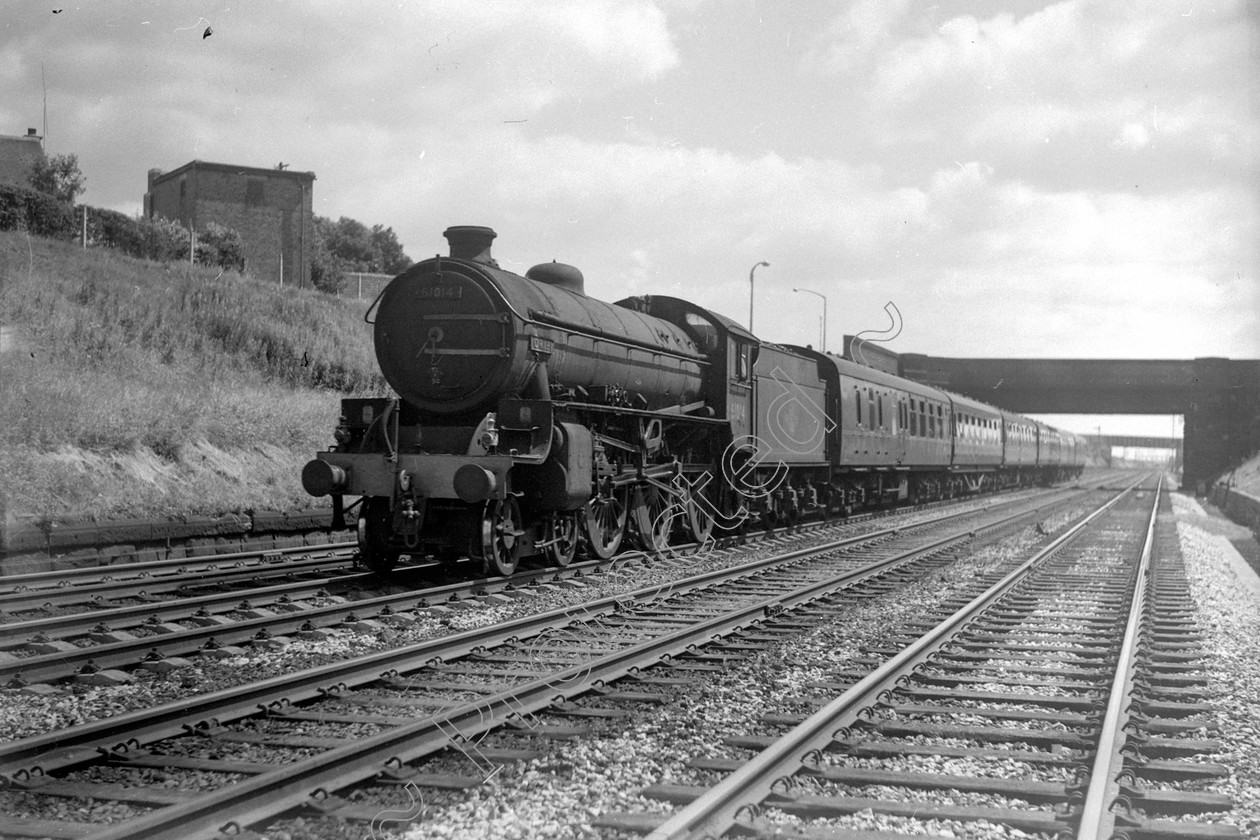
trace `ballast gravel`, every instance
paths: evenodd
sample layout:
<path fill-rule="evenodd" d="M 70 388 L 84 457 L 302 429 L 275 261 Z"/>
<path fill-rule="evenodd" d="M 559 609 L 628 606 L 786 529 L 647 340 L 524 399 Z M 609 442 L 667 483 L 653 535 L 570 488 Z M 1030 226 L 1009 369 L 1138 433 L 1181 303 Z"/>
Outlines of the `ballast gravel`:
<path fill-rule="evenodd" d="M 644 786 L 661 783 L 710 783 L 713 775 L 687 769 L 686 762 L 699 755 L 747 759 L 752 752 L 719 743 L 732 731 L 765 732 L 756 720 L 762 713 L 775 712 L 826 693 L 810 683 L 833 681 L 835 672 L 846 670 L 846 658 L 861 655 L 863 646 L 882 647 L 899 624 L 922 619 L 956 587 L 988 577 L 1039 540 L 1030 529 L 891 594 L 856 604 L 840 622 L 817 629 L 758 656 L 732 664 L 728 671 L 705 675 L 674 691 L 668 704 L 636 710 L 629 724 L 591 723 L 598 736 L 575 742 L 529 739 L 542 758 L 508 763 L 476 789 L 454 793 L 421 790 L 420 818 L 407 833 L 407 837 L 516 837 L 595 838 L 614 835 L 592 828 L 591 822 L 608 811 L 671 812 L 671 805 L 639 795 Z M 547 590 L 538 597 L 423 619 L 405 630 L 386 629 L 370 635 L 338 634 L 319 642 L 295 642 L 282 650 L 198 663 L 189 689 L 238 683 L 333 659 L 441 635 L 645 585 L 655 570 L 639 566 L 588 578 L 579 588 Z M 190 673 L 170 672 L 130 686 L 75 693 L 90 700 L 52 713 L 88 719 L 153 704 L 163 682 L 188 683 Z M 362 827 L 335 827 L 326 819 L 287 821 L 268 834 L 280 840 L 362 835 Z M 947 833 L 956 837 L 1023 838 L 1027 834 L 997 827 L 978 829 L 902 820 L 914 833 Z M 281 762 L 305 753 L 236 743 L 219 745 L 214 757 Z M 667 580 L 730 563 L 725 555 L 657 567 L 658 578 Z M 828 824 L 891 828 L 899 819 L 867 814 Z M 1015 762 L 1010 772 L 1041 778 L 1060 771 Z M 922 767 L 922 756 L 880 760 L 888 769 Z M 921 739 L 933 745 L 985 746 L 961 739 Z M 23 715 L 8 718 L 8 703 L 0 711 L 0 732 Z M 161 746 L 176 754 L 192 745 L 173 741 Z M 22 720 L 31 733 L 50 727 Z M 475 769 L 465 760 L 455 758 L 465 774 Z M 432 766 L 445 766 L 453 760 L 448 754 Z"/>
<path fill-rule="evenodd" d="M 1229 778 L 1208 784 L 1204 789 L 1231 796 L 1236 806 L 1228 814 L 1198 815 L 1194 819 L 1235 825 L 1245 838 L 1260 838 L 1260 582 L 1227 538 L 1198 526 L 1207 515 L 1194 500 L 1174 494 L 1172 498 L 1178 521 L 1177 528 L 1191 591 L 1198 608 L 1197 618 L 1207 657 L 1207 669 L 1216 730 L 1212 737 L 1223 745 L 1221 751 L 1206 758 L 1230 767 Z M 1219 520 L 1208 527 L 1220 528 Z"/>
<path fill-rule="evenodd" d="M 778 713 L 798 702 L 805 710 L 813 707 L 809 699 L 827 693 L 813 684 L 838 680 L 837 672 L 853 669 L 846 660 L 861 653 L 864 646 L 884 646 L 894 628 L 927 616 L 958 586 L 972 582 L 1008 565 L 1013 554 L 1029 549 L 1037 540 L 1031 529 L 887 595 L 859 603 L 836 620 L 688 685 L 675 688 L 669 703 L 638 713 L 627 726 L 574 743 L 542 742 L 546 756 L 513 769 L 510 765 L 477 788 L 456 795 L 424 791 L 424 816 L 404 835 L 411 840 L 423 838 L 496 838 L 537 837 L 594 839 L 619 835 L 592 827 L 592 821 L 605 812 L 671 813 L 672 806 L 639 793 L 653 783 L 712 784 L 718 776 L 686 767 L 694 757 L 748 759 L 753 751 L 722 743 L 729 733 L 766 733 L 758 718 L 767 713 Z M 1029 835 L 999 827 L 954 826 L 924 821 L 900 821 L 916 833 L 950 834 L 960 838 L 1015 840 Z M 828 826 L 886 828 L 899 824 L 896 818 L 864 814 L 826 822 Z M 846 765 L 911 770 L 931 766 L 915 755 Z M 1004 761 L 1003 765 L 1019 765 L 1020 777 L 1044 778 L 1061 776 L 1061 768 L 1035 768 L 1022 762 Z M 989 746 L 968 740 L 912 737 L 898 742 L 967 747 Z M 450 772 L 460 761 L 449 754 L 438 763 L 421 765 L 422 773 L 434 766 Z M 802 821 L 784 816 L 785 827 L 804 828 Z M 568 767 L 565 773 L 542 772 L 541 768 Z M 975 801 L 993 805 L 994 798 L 977 797 Z"/>

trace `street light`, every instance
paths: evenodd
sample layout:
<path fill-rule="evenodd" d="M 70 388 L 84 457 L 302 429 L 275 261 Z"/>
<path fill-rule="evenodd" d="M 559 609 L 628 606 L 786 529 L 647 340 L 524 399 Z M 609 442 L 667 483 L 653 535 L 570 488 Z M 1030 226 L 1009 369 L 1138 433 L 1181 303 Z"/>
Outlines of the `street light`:
<path fill-rule="evenodd" d="M 802 292 L 812 294 L 822 299 L 823 303 L 822 333 L 821 344 L 822 353 L 826 354 L 826 338 L 827 316 L 827 299 L 825 295 L 809 289 L 801 288 L 794 288 L 792 292 Z"/>
<path fill-rule="evenodd" d="M 769 267 L 769 263 L 765 261 L 757 262 L 751 269 L 749 277 L 750 287 L 749 322 L 748 327 L 750 334 L 753 330 L 754 290 L 754 278 L 755 272 L 758 267 Z"/>

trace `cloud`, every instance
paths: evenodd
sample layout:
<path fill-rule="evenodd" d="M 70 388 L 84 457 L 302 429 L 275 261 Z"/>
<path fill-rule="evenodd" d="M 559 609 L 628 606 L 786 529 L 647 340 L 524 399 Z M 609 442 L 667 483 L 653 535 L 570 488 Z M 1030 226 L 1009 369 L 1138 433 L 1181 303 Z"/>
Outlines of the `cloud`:
<path fill-rule="evenodd" d="M 802 59 L 802 66 L 807 72 L 826 74 L 842 74 L 854 72 L 873 61 L 878 51 L 892 41 L 909 8 L 909 0 L 857 0 L 833 18 L 820 33 L 811 39 L 810 45 Z"/>
<path fill-rule="evenodd" d="M 930 32 L 918 33 L 920 22 L 905 18 L 898 29 L 874 28 L 884 49 L 867 51 L 862 73 L 856 76 L 872 118 L 861 125 L 884 143 L 922 145 L 970 157 L 982 154 L 995 168 L 1055 187 L 1101 183 L 1110 188 L 1126 183 L 1175 190 L 1230 174 L 1255 174 L 1258 117 L 1249 104 L 1248 85 L 1238 83 L 1239 68 L 1257 68 L 1248 51 L 1255 32 L 1245 3 L 1235 0 L 1187 15 L 1183 9 L 1156 2 L 1108 3 L 1068 0 L 1026 15 L 958 16 L 946 20 Z M 831 30 L 831 49 L 851 53 L 854 40 L 873 36 Z M 865 6 L 859 2 L 845 15 L 849 19 Z"/>
<path fill-rule="evenodd" d="M 161 2 L 85 5 L 54 17 L 30 5 L 17 10 L 0 35 L 0 56 L 20 56 L 13 89 L 22 93 L 0 105 L 0 121 L 28 126 L 41 107 L 41 65 L 48 79 L 49 152 L 75 151 L 89 176 L 86 200 L 120 208 L 138 208 L 146 168 L 178 166 L 194 158 L 269 167 L 282 160 L 295 169 L 317 171 L 317 191 L 333 178 L 365 182 L 398 177 L 397 166 L 411 167 L 419 150 L 476 144 L 504 124 L 528 120 L 555 100 L 576 100 L 655 79 L 678 63 L 678 55 L 661 10 L 646 0 L 553 3 L 536 6 L 499 0 L 473 4 L 443 0 L 368 11 L 338 3 L 230 5 L 224 2 L 189 5 Z M 201 38 L 207 20 L 214 25 L 213 37 Z"/>
<path fill-rule="evenodd" d="M 1134 150 L 1140 149 L 1148 145 L 1151 141 L 1151 135 L 1146 126 L 1140 122 L 1136 123 L 1131 122 L 1124 125 L 1121 129 L 1119 136 L 1113 141 L 1113 145 Z"/>
<path fill-rule="evenodd" d="M 947 355 L 1026 354 L 1175 356 L 1260 352 L 1256 294 L 1258 209 L 1253 186 L 1257 133 L 1239 77 L 1250 33 L 1237 0 L 1184 17 L 1159 3 L 1060 2 L 1030 14 L 969 17 L 861 0 L 836 15 L 829 3 L 788 8 L 616 0 L 545 4 L 436 2 L 365 8 L 332 2 L 232 5 L 146 2 L 85 5 L 55 17 L 24 3 L 0 28 L 0 71 L 12 71 L 14 96 L 0 103 L 0 120 L 20 131 L 40 113 L 40 62 L 49 79 L 50 152 L 75 151 L 88 177 L 88 203 L 138 211 L 149 166 L 172 167 L 197 159 L 315 171 L 315 212 L 392 226 L 415 259 L 447 250 L 440 233 L 449 224 L 488 224 L 499 230 L 495 256 L 513 271 L 555 258 L 583 269 L 591 295 L 607 300 L 644 292 L 680 295 L 742 320 L 748 304 L 748 269 L 759 260 L 757 332 L 775 341 L 815 341 L 818 301 L 789 291 L 802 286 L 830 296 L 831 336 L 886 326 L 885 303 L 893 299 L 906 318 L 900 348 Z"/>

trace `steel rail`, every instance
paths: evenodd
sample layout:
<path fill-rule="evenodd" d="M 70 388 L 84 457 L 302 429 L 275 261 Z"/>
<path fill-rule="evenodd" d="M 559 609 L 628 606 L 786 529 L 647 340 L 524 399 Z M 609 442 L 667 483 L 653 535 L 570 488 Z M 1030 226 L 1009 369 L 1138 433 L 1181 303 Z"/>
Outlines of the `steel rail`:
<path fill-rule="evenodd" d="M 513 576 L 443 586 L 427 590 L 411 591 L 348 602 L 340 602 L 291 611 L 234 620 L 227 624 L 209 623 L 202 626 L 101 644 L 68 651 L 37 655 L 0 663 L 0 684 L 15 680 L 21 683 L 48 682 L 72 676 L 80 667 L 89 664 L 95 669 L 109 669 L 135 665 L 155 651 L 162 657 L 192 653 L 211 643 L 219 646 L 245 643 L 253 639 L 298 632 L 308 626 L 328 626 L 342 622 L 376 617 L 398 609 L 409 610 L 432 606 L 433 602 L 463 594 L 479 595 L 511 588 L 531 578 Z M 544 569 L 534 573 L 537 578 L 556 577 L 557 569 Z M 235 593 L 237 599 L 252 592 Z M 246 609 L 260 609 L 251 603 Z"/>
<path fill-rule="evenodd" d="M 192 588 L 296 574 L 316 572 L 349 562 L 350 556 L 288 560 L 278 563 L 264 562 L 223 569 L 212 569 L 190 572 L 188 576 L 181 576 L 177 573 L 155 577 L 139 577 L 122 580 L 112 579 L 72 586 L 0 593 L 0 609 L 9 612 L 94 602 L 120 597 L 143 597 L 151 595 L 176 593 Z"/>
<path fill-rule="evenodd" d="M 438 751 L 451 743 L 452 737 L 467 739 L 502 725 L 510 717 L 527 715 L 621 678 L 683 652 L 858 583 L 880 577 L 892 570 L 971 538 L 978 528 L 955 532 L 852 571 L 815 581 L 783 594 L 776 594 L 627 648 L 567 668 L 413 723 L 358 739 L 352 743 L 223 788 L 190 802 L 169 806 L 95 835 L 100 840 L 131 838 L 183 840 L 235 832 L 311 801 L 312 794 L 326 800 L 330 793 Z M 787 556 L 823 553 L 816 548 L 791 553 Z M 982 527 L 1002 527 L 1000 521 Z"/>
<path fill-rule="evenodd" d="M 94 591 L 87 587 L 99 585 L 112 587 L 124 593 L 142 582 L 156 581 L 162 583 L 176 580 L 176 575 L 187 573 L 195 577 L 179 579 L 183 585 L 195 585 L 199 579 L 195 575 L 219 573 L 244 574 L 247 569 L 282 569 L 290 567 L 268 558 L 277 553 L 299 553 L 314 554 L 320 551 L 332 553 L 356 547 L 357 543 L 339 543 L 316 547 L 300 547 L 254 552 L 243 552 L 194 558 L 184 558 L 109 566 L 81 568 L 0 577 L 0 611 L 16 612 L 24 608 L 23 599 L 32 602 L 28 609 L 99 601 L 109 589 Z M 840 521 L 805 522 L 791 527 L 765 531 L 765 535 L 796 534 L 828 527 L 846 527 L 877 519 L 929 509 L 943 503 L 937 502 L 912 507 L 860 513 Z M 997 499 L 974 511 L 957 511 L 944 516 L 959 516 L 1000 505 L 1018 504 L 1020 499 Z M 437 567 L 438 562 L 401 566 L 394 570 L 395 575 Z M 71 584 L 64 578 L 95 577 L 95 581 L 83 584 Z M 670 545 L 671 550 L 682 551 L 700 546 L 694 544 Z M 642 554 L 637 549 L 618 555 L 616 561 Z M 735 537 L 718 538 L 719 548 L 726 541 L 735 541 Z M 238 562 L 247 558 L 260 558 L 255 564 Z M 231 566 L 222 569 L 218 564 L 235 560 Z M 169 570 L 168 574 L 152 575 L 156 570 Z M 16 623 L 0 624 L 0 632 Z M 3 607 L 6 599 L 19 605 Z M 47 586 L 32 586 L 41 581 L 49 581 Z M 85 591 L 90 597 L 81 597 Z"/>
<path fill-rule="evenodd" d="M 281 635 L 297 632 L 307 626 L 327 626 L 351 619 L 374 617 L 382 612 L 416 609 L 465 594 L 477 595 L 517 588 L 524 584 L 556 577 L 562 571 L 577 575 L 600 568 L 604 561 L 593 560 L 571 565 L 564 570 L 549 568 L 523 571 L 510 577 L 497 577 L 363 599 L 349 603 L 336 603 L 277 614 L 240 619 L 227 624 L 216 623 L 75 649 L 25 657 L 0 664 L 0 684 L 47 682 L 70 677 L 87 664 L 98 670 L 133 666 L 156 653 L 159 657 L 189 654 L 212 642 L 220 646 L 249 642 L 260 634 Z M 917 522 L 847 537 L 827 544 L 830 550 L 890 536 L 906 530 L 919 530 L 998 508 L 1018 504 L 1018 500 L 1009 500 L 976 510 L 954 511 Z M 190 617 L 195 598 L 162 603 L 119 608 L 119 615 L 156 615 L 160 611 Z M 34 621 L 30 625 L 93 627 L 108 620 L 110 610 Z M 203 597 L 219 602 L 254 598 L 256 590 Z M 0 625 L 0 631 L 11 643 L 19 631 L 15 625 Z M 251 603 L 243 609 L 257 609 L 260 605 Z M 617 560 L 624 563 L 628 558 L 624 555 Z"/>
<path fill-rule="evenodd" d="M 154 617 L 160 620 L 188 618 L 194 611 L 217 608 L 228 612 L 245 599 L 252 601 L 262 599 L 255 607 L 303 599 L 318 597 L 329 587 L 351 584 L 377 577 L 373 572 L 356 572 L 325 579 L 285 583 L 239 591 L 179 598 L 173 600 L 99 609 L 34 619 L 0 623 L 0 635 L 5 636 L 7 649 L 19 647 L 24 643 L 16 640 L 42 633 L 46 635 L 56 633 L 66 636 L 86 632 L 99 625 L 115 630 L 138 626 Z"/>
<path fill-rule="evenodd" d="M 776 781 L 794 774 L 807 754 L 823 750 L 833 739 L 833 732 L 856 724 L 862 709 L 877 702 L 879 695 L 899 678 L 911 674 L 914 668 L 943 646 L 962 626 L 1021 582 L 1036 568 L 1067 544 L 1076 539 L 1095 521 L 1146 479 L 1145 474 L 948 618 L 902 650 L 753 758 L 675 814 L 646 836 L 645 840 L 681 840 L 685 838 L 720 837 L 737 825 L 739 814 L 751 803 L 759 803 L 772 794 Z"/>
<path fill-rule="evenodd" d="M 22 644 L 10 640 L 20 635 L 86 632 L 100 625 L 112 630 L 136 627 L 155 617 L 161 620 L 189 618 L 194 611 L 219 607 L 224 610 L 267 608 L 301 599 L 329 596 L 328 587 L 378 580 L 380 576 L 373 572 L 355 572 L 326 579 L 299 581 L 256 588 L 90 611 L 0 624 L 0 634 L 10 638 L 9 650 Z M 435 602 L 448 600 L 464 595 L 479 595 L 533 584 L 542 581 L 597 571 L 603 561 L 582 561 L 563 568 L 545 567 L 520 571 L 510 577 L 481 578 L 389 595 L 361 599 L 340 605 L 345 608 L 368 609 L 393 608 L 415 597 Z M 303 615 L 317 615 L 316 610 L 328 608 L 302 607 Z M 169 634 L 156 640 L 176 639 L 179 634 Z M 399 572 L 425 567 L 404 567 Z"/>
<path fill-rule="evenodd" d="M 1076 840 L 1109 840 L 1114 832 L 1116 820 L 1112 806 L 1120 792 L 1119 776 L 1124 766 L 1124 748 L 1128 740 L 1127 726 L 1132 716 L 1128 710 L 1134 688 L 1136 659 L 1145 613 L 1156 526 L 1163 485 L 1162 476 L 1157 487 L 1137 572 L 1135 587 L 1115 674 L 1111 684 L 1108 703 L 1101 727 L 1100 739 L 1090 770 L 1089 783 L 1081 809 Z"/>
<path fill-rule="evenodd" d="M 640 588 L 633 591 L 406 646 L 168 703 L 154 708 L 127 713 L 0 745 L 0 775 L 47 773 L 72 769 L 96 760 L 101 750 L 112 748 L 120 742 L 150 743 L 197 728 L 189 722 L 213 721 L 224 723 L 258 714 L 259 709 L 278 703 L 297 703 L 316 699 L 336 690 L 369 684 L 379 679 L 383 672 L 416 670 L 437 657 L 455 657 L 513 638 L 527 638 L 568 625 L 577 619 L 615 613 L 632 603 L 703 588 L 719 582 L 735 581 L 790 562 L 944 522 L 962 515 L 955 513 L 925 521 L 846 538 L 676 580 Z M 1045 500 L 983 527 L 994 528 L 1036 513 L 1055 501 Z M 967 537 L 981 528 L 968 528 L 933 541 L 931 546 Z"/>
<path fill-rule="evenodd" d="M 89 578 L 96 576 L 106 579 L 113 579 L 112 571 L 123 573 L 135 572 L 138 578 L 169 568 L 176 574 L 190 566 L 202 565 L 208 568 L 222 562 L 257 559 L 259 566 L 273 563 L 269 558 L 277 554 L 281 555 L 307 553 L 312 554 L 323 551 L 333 552 L 356 548 L 356 542 L 339 542 L 315 546 L 294 546 L 217 554 L 199 555 L 140 562 L 71 568 L 51 571 L 22 573 L 10 575 L 0 575 L 0 593 L 15 591 L 28 591 L 47 580 L 47 588 L 59 588 L 76 578 Z M 10 589 L 12 587 L 26 587 L 26 590 Z"/>

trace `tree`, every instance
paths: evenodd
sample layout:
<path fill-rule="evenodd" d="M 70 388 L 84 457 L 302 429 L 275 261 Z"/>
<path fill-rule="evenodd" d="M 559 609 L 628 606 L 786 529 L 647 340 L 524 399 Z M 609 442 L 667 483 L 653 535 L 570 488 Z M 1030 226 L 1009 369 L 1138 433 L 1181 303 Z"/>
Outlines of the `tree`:
<path fill-rule="evenodd" d="M 315 264 L 322 264 L 330 270 L 338 269 L 343 272 L 398 273 L 409 267 L 413 262 L 403 251 L 393 229 L 378 224 L 370 228 L 358 221 L 347 217 L 341 217 L 337 221 L 317 216 L 315 220 L 316 242 Z"/>
<path fill-rule="evenodd" d="M 389 274 L 397 274 L 409 268 L 414 262 L 403 251 L 401 244 L 392 228 L 379 225 L 373 225 L 371 232 L 371 238 L 373 245 L 374 261 L 377 266 L 376 271 Z"/>
<path fill-rule="evenodd" d="M 84 191 L 86 179 L 79 167 L 76 154 L 67 154 L 37 159 L 33 165 L 27 179 L 33 188 L 68 204 L 73 204 L 78 195 Z"/>
<path fill-rule="evenodd" d="M 315 216 L 315 237 L 311 268 L 312 285 L 318 290 L 331 294 L 339 294 L 347 283 L 345 262 L 331 250 L 329 240 L 334 224 L 330 219 Z"/>
<path fill-rule="evenodd" d="M 370 229 L 365 225 L 351 218 L 341 217 L 335 222 L 328 224 L 325 233 L 325 242 L 331 252 L 346 263 L 348 270 L 363 272 L 373 271 L 373 243 Z"/>

